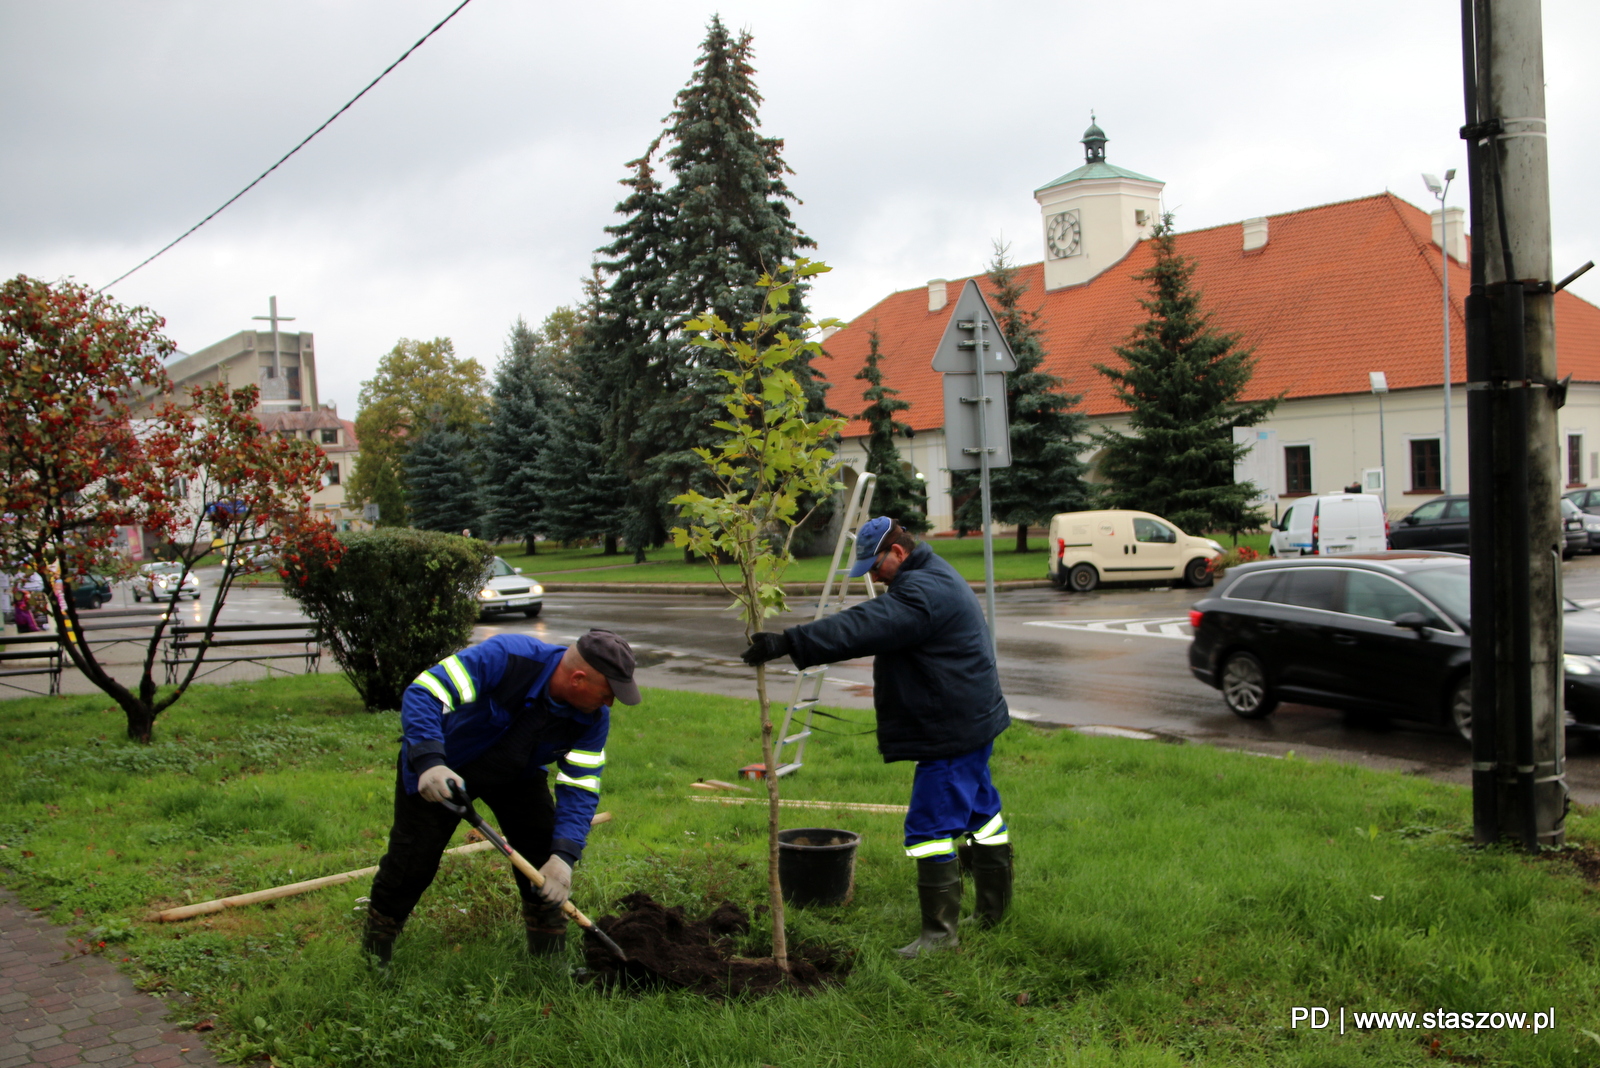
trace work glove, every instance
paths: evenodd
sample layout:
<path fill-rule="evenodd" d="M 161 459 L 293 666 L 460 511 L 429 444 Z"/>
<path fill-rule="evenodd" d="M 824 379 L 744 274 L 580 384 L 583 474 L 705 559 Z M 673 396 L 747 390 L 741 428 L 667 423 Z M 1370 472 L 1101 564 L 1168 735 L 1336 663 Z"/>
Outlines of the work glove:
<path fill-rule="evenodd" d="M 791 643 L 784 633 L 760 631 L 752 635 L 752 644 L 742 655 L 742 661 L 751 666 L 755 666 L 791 653 Z"/>
<path fill-rule="evenodd" d="M 445 765 L 441 764 L 430 767 L 421 773 L 418 780 L 420 794 L 423 799 L 432 802 L 440 803 L 452 800 L 449 782 L 453 780 L 461 785 L 463 791 L 465 786 L 463 777 Z"/>
<path fill-rule="evenodd" d="M 558 906 L 569 900 L 571 888 L 572 866 L 559 856 L 552 854 L 549 859 L 539 870 L 544 882 L 540 892 L 546 903 Z"/>

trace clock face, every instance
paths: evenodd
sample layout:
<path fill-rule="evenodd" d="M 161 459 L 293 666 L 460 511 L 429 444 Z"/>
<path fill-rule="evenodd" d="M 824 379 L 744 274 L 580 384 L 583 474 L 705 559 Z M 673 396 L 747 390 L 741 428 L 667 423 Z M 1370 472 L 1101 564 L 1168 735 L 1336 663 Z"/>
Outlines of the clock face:
<path fill-rule="evenodd" d="M 1079 213 L 1076 209 L 1049 216 L 1047 228 L 1047 247 L 1051 258 L 1067 258 L 1078 254 L 1081 250 Z"/>

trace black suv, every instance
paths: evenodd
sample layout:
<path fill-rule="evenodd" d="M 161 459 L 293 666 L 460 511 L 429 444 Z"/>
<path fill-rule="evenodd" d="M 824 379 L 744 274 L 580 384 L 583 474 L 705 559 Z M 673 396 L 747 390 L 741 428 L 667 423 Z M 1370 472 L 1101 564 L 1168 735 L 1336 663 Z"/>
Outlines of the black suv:
<path fill-rule="evenodd" d="M 1436 722 L 1470 737 L 1470 560 L 1451 553 L 1391 552 L 1320 558 L 1287 558 L 1233 567 L 1213 594 L 1197 602 L 1190 615 L 1194 631 L 1189 657 L 1194 676 L 1220 690 L 1229 708 L 1243 718 L 1264 718 L 1282 700 Z M 1567 602 L 1564 624 L 1565 703 L 1569 725 L 1600 726 L 1600 613 Z"/>
<path fill-rule="evenodd" d="M 1396 550 L 1415 549 L 1464 553 L 1469 553 L 1469 501 L 1465 495 L 1451 495 L 1425 502 L 1390 528 L 1389 547 Z"/>

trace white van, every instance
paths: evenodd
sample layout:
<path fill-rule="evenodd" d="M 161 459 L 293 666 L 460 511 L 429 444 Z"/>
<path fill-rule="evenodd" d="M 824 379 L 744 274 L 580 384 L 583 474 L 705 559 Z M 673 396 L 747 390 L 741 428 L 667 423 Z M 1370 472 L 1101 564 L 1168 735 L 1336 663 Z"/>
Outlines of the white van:
<path fill-rule="evenodd" d="M 1220 544 L 1210 539 L 1187 535 L 1170 522 L 1152 514 L 1133 511 L 1111 510 L 1062 513 L 1052 517 L 1049 536 L 1051 555 L 1047 574 L 1056 587 L 1086 593 L 1105 581 L 1177 580 L 1195 588 L 1212 584 L 1207 562 L 1224 552 Z"/>
<path fill-rule="evenodd" d="M 1275 556 L 1314 555 L 1383 551 L 1388 548 L 1388 524 L 1379 499 L 1375 495 L 1346 493 L 1297 499 L 1273 526 L 1268 553 Z"/>

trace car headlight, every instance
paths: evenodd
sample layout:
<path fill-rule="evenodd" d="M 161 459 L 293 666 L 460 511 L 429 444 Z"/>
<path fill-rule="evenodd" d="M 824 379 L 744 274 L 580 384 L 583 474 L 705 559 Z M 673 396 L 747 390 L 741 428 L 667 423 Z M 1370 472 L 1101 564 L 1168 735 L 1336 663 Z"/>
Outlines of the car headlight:
<path fill-rule="evenodd" d="M 1586 530 L 1593 531 L 1600 530 L 1600 517 L 1587 517 L 1583 520 L 1583 524 Z"/>
<path fill-rule="evenodd" d="M 531 589 L 531 594 L 535 596 L 542 596 L 544 591 L 542 586 L 538 584 L 532 584 Z"/>
<path fill-rule="evenodd" d="M 1210 539 L 1202 539 L 1205 543 L 1217 552 L 1221 553 L 1225 551 L 1222 545 L 1217 541 Z"/>
<path fill-rule="evenodd" d="M 480 589 L 478 597 L 485 600 L 492 599 L 497 596 L 497 591 L 491 588 L 487 588 Z"/>
<path fill-rule="evenodd" d="M 1600 659 L 1590 656 L 1574 654 L 1565 654 L 1563 660 L 1564 672 L 1569 675 L 1579 676 L 1600 675 Z"/>

